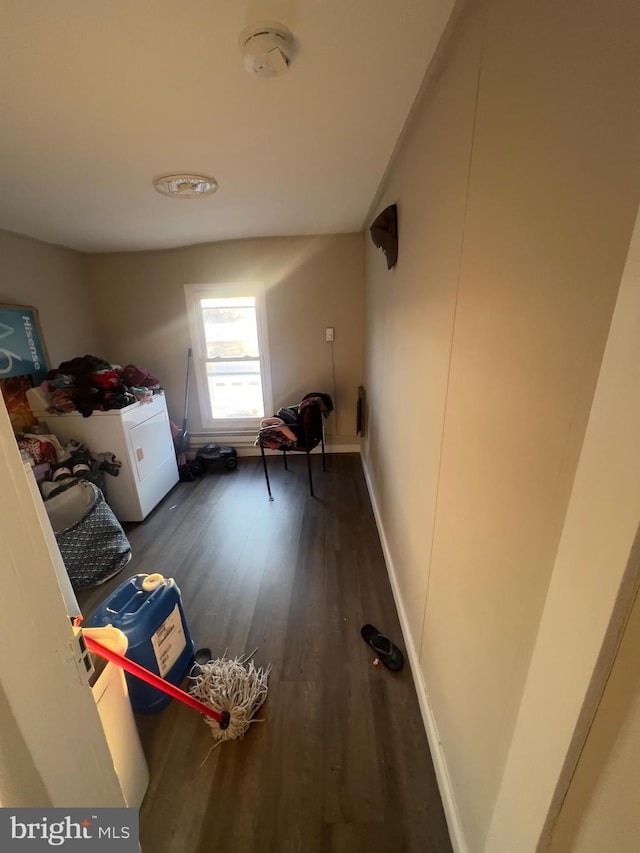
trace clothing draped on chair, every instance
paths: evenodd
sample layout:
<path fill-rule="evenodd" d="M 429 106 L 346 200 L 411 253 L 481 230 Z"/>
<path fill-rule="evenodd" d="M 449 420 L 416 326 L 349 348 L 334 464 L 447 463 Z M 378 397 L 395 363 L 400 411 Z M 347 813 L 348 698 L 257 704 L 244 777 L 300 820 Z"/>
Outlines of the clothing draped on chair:
<path fill-rule="evenodd" d="M 330 395 L 320 392 L 312 392 L 305 395 L 298 405 L 281 408 L 274 417 L 263 419 L 255 445 L 260 447 L 269 499 L 273 500 L 264 448 L 282 451 L 285 467 L 288 471 L 286 455 L 287 451 L 306 453 L 310 493 L 314 497 L 310 453 L 316 446 L 321 445 L 323 471 L 326 470 L 323 417 L 327 417 L 334 408 Z"/>

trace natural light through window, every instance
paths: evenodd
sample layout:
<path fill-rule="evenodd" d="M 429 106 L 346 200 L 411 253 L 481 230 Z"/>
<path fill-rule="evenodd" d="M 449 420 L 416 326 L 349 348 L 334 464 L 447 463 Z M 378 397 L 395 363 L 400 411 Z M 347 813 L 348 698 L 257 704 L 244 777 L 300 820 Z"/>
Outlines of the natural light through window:
<path fill-rule="evenodd" d="M 255 297 L 234 297 L 236 298 L 200 299 L 205 335 L 207 362 L 206 369 L 212 418 L 248 418 L 264 417 L 264 405 L 261 381 Z"/>
<path fill-rule="evenodd" d="M 260 333 L 265 321 L 261 287 L 256 285 L 227 285 L 189 286 L 185 288 L 190 309 L 190 322 L 204 426 L 223 426 L 225 422 L 250 424 L 264 418 L 266 408 L 265 391 L 268 395 L 268 384 L 265 380 L 265 335 Z"/>

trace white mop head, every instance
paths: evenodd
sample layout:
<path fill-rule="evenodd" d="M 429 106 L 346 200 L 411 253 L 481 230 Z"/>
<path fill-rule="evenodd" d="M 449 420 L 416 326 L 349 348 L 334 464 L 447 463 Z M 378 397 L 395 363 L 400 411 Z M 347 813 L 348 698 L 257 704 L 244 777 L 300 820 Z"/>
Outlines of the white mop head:
<path fill-rule="evenodd" d="M 258 722 L 252 718 L 266 699 L 268 690 L 267 682 L 271 666 L 266 669 L 256 668 L 251 658 L 254 653 L 231 660 L 224 657 L 201 664 L 196 665 L 189 677 L 192 683 L 189 689 L 190 694 L 217 711 L 230 713 L 230 720 L 228 728 L 222 729 L 217 721 L 209 717 L 204 717 L 205 722 L 210 726 L 213 738 L 221 741 L 242 738 L 252 722 Z"/>

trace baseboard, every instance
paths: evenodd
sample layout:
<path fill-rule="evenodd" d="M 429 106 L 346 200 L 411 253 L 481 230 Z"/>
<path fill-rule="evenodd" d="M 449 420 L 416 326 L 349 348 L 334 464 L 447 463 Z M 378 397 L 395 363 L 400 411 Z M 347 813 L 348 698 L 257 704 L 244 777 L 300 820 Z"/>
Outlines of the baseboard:
<path fill-rule="evenodd" d="M 201 447 L 213 442 L 223 445 L 233 446 L 237 451 L 239 457 L 260 456 L 260 449 L 254 445 L 255 433 L 250 436 L 237 435 L 208 435 L 196 434 L 189 436 L 189 457 L 194 456 L 196 451 Z M 325 438 L 325 453 L 360 453 L 359 444 L 332 444 Z M 312 453 L 322 453 L 319 445 Z"/>
<path fill-rule="evenodd" d="M 369 472 L 364 457 L 361 457 L 365 479 L 371 502 L 394 598 L 403 634 L 404 641 L 425 729 L 427 736 L 452 845 L 455 853 L 468 853 L 468 846 L 464 837 L 445 757 L 439 736 L 436 722 L 430 702 L 427 688 L 419 664 L 419 657 L 412 638 L 406 613 L 392 560 L 378 508 Z"/>

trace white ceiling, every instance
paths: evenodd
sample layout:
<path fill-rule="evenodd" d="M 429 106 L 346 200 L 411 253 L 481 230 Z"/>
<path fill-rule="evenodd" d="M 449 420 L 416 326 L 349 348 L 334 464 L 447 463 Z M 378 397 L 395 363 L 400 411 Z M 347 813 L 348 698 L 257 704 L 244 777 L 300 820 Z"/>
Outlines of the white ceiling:
<path fill-rule="evenodd" d="M 0 0 L 0 228 L 88 252 L 149 249 L 244 237 L 348 232 L 361 229 L 451 8 L 452 0 L 75 0 Z M 252 77 L 244 70 L 238 40 L 245 26 L 277 20 L 293 32 L 298 52 L 287 74 L 270 80 Z M 221 186 L 215 195 L 190 201 L 163 197 L 151 186 L 153 176 L 184 171 L 214 175 Z"/>

